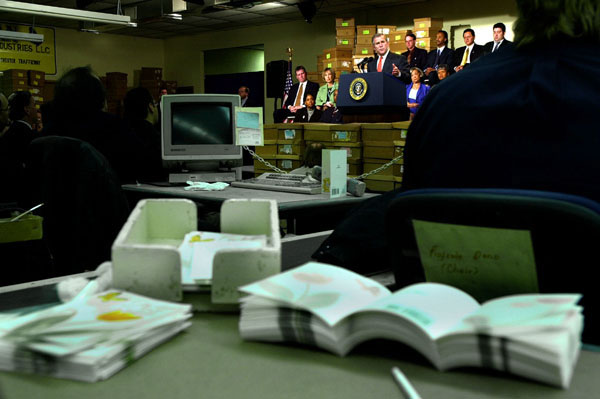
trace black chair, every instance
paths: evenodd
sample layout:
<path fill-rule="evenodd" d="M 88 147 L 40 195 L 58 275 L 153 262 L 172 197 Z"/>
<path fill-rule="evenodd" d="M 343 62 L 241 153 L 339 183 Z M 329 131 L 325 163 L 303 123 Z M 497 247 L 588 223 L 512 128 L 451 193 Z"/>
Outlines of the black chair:
<path fill-rule="evenodd" d="M 586 198 L 565 194 L 524 190 L 496 189 L 422 189 L 401 193 L 391 202 L 387 215 L 387 234 L 389 239 L 390 257 L 398 287 L 426 280 L 413 227 L 413 220 L 472 226 L 525 230 L 529 230 L 533 248 L 539 291 L 543 293 L 582 293 L 583 297 L 580 303 L 584 308 L 585 324 L 582 341 L 596 344 L 600 343 L 600 291 L 597 286 L 596 267 L 600 264 L 596 250 L 600 239 L 600 204 Z"/>
<path fill-rule="evenodd" d="M 129 213 L 127 202 L 117 177 L 109 163 L 96 149 L 86 142 L 73 138 L 57 136 L 48 136 L 33 140 L 29 147 L 26 162 L 26 173 L 28 184 L 27 196 L 32 204 L 44 203 L 40 213 L 44 217 L 43 228 L 44 238 L 52 255 L 57 276 L 94 270 L 103 261 L 110 260 L 112 244 L 125 221 Z"/>

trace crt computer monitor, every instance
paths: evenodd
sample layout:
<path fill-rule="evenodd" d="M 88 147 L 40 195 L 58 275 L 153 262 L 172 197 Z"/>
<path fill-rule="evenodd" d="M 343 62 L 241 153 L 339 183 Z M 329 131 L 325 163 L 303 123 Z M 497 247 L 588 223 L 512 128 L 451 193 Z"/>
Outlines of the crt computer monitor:
<path fill-rule="evenodd" d="M 178 161 L 182 164 L 198 166 L 204 163 L 213 164 L 225 161 L 233 161 L 234 165 L 242 160 L 242 147 L 235 145 L 235 106 L 240 106 L 240 99 L 239 95 L 215 94 L 178 94 L 161 96 L 161 107 L 162 157 L 164 161 Z"/>

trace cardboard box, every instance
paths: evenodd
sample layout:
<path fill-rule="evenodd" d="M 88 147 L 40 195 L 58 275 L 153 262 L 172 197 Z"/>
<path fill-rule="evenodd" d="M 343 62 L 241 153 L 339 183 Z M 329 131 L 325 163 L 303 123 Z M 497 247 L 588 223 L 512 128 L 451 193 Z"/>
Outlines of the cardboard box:
<path fill-rule="evenodd" d="M 19 69 L 9 69 L 4 71 L 3 72 L 2 77 L 3 81 L 4 79 L 13 80 L 24 79 L 28 79 L 28 72 L 27 70 Z"/>
<path fill-rule="evenodd" d="M 435 37 L 433 38 L 425 38 L 417 39 L 416 43 L 416 47 L 430 51 L 436 48 L 437 48 Z"/>
<path fill-rule="evenodd" d="M 439 30 L 440 29 L 416 29 L 416 27 L 414 33 L 417 38 L 417 39 L 426 38 L 435 38 Z"/>
<path fill-rule="evenodd" d="M 363 35 L 364 36 L 373 36 L 377 31 L 377 26 L 375 25 L 357 25 L 356 28 L 357 36 Z"/>
<path fill-rule="evenodd" d="M 351 57 L 343 59 L 338 59 L 338 58 L 326 60 L 324 64 L 325 64 L 325 68 L 332 68 L 336 71 L 345 70 L 352 70 L 353 66 L 353 61 Z"/>
<path fill-rule="evenodd" d="M 332 142 L 360 142 L 360 124 L 355 123 L 351 124 L 334 124 L 313 123 L 305 125 L 304 136 L 305 140 L 309 141 Z"/>
<path fill-rule="evenodd" d="M 355 44 L 355 37 L 336 37 L 336 47 L 342 49 L 348 49 L 352 50 L 354 48 Z"/>
<path fill-rule="evenodd" d="M 302 166 L 303 163 L 302 160 L 284 159 L 277 159 L 277 166 L 278 168 L 288 172 L 292 170 L 296 169 Z"/>
<path fill-rule="evenodd" d="M 312 82 L 320 83 L 323 79 L 322 76 L 322 72 L 308 72 L 307 70 L 307 79 Z"/>
<path fill-rule="evenodd" d="M 300 143 L 296 144 L 278 144 L 277 147 L 277 154 L 284 155 L 299 155 L 303 157 L 305 152 L 305 147 L 304 143 Z"/>
<path fill-rule="evenodd" d="M 274 157 L 277 153 L 278 145 L 277 147 L 276 140 L 268 140 L 268 144 L 267 145 L 267 140 L 265 140 L 265 144 L 262 146 L 256 146 L 254 152 L 255 150 L 255 153 L 263 158 L 268 157 Z"/>
<path fill-rule="evenodd" d="M 413 32 L 410 30 L 394 30 L 389 34 L 390 43 L 405 43 L 405 39 L 407 34 Z"/>
<path fill-rule="evenodd" d="M 372 159 L 380 159 L 389 161 L 399 156 L 403 155 L 403 152 L 405 143 L 404 139 L 399 141 L 393 141 L 389 142 L 383 141 L 363 141 L 363 155 L 365 159 L 369 158 Z"/>
<path fill-rule="evenodd" d="M 351 26 L 353 27 L 336 28 L 336 37 L 352 37 L 356 36 L 355 26 Z"/>
<path fill-rule="evenodd" d="M 371 56 L 373 55 L 373 47 L 372 45 L 366 46 L 361 46 L 357 45 L 355 48 L 354 55 L 360 55 L 364 57 Z"/>
<path fill-rule="evenodd" d="M 278 125 L 280 124 L 264 124 L 263 127 L 264 141 L 270 140 L 277 140 L 278 136 Z"/>
<path fill-rule="evenodd" d="M 357 36 L 356 41 L 356 45 L 358 46 L 365 47 L 367 46 L 372 48 L 373 47 L 372 40 L 372 36 Z"/>
<path fill-rule="evenodd" d="M 401 186 L 402 178 L 395 176 L 371 176 L 364 179 L 366 185 L 368 190 L 376 192 L 385 192 L 400 188 Z"/>
<path fill-rule="evenodd" d="M 0 243 L 5 243 L 25 241 L 36 240 L 42 239 L 43 233 L 42 224 L 44 219 L 40 216 L 31 214 L 28 214 L 15 221 L 10 221 L 14 217 L 0 219 Z"/>
<path fill-rule="evenodd" d="M 253 164 L 255 173 L 256 173 L 275 172 L 265 164 L 262 162 L 256 159 L 254 159 Z M 270 156 L 266 156 L 262 157 L 264 160 L 274 166 L 276 166 L 277 161 L 275 157 L 277 155 L 268 155 Z"/>
<path fill-rule="evenodd" d="M 278 127 L 278 136 L 277 138 L 278 144 L 295 144 L 303 142 L 304 138 L 303 133 L 303 124 L 288 124 L 277 124 L 280 125 L 285 125 L 282 127 Z"/>
<path fill-rule="evenodd" d="M 377 30 L 376 28 L 377 33 L 379 33 L 384 34 L 389 36 L 391 32 L 395 31 L 396 30 L 396 26 L 394 25 L 377 25 Z"/>
<path fill-rule="evenodd" d="M 439 30 L 443 28 L 443 18 L 417 18 L 413 20 L 414 24 L 415 29 L 435 29 Z"/>
<path fill-rule="evenodd" d="M 370 141 L 377 141 L 390 142 L 404 140 L 406 139 L 408 128 L 410 125 L 410 121 L 402 121 L 404 122 L 384 123 L 363 123 L 361 126 L 363 142 Z"/>
<path fill-rule="evenodd" d="M 402 176 L 403 172 L 403 159 L 401 159 L 389 167 L 369 177 L 374 176 Z M 386 164 L 390 160 L 385 160 L 369 158 L 363 158 L 363 173 L 368 173 Z"/>
<path fill-rule="evenodd" d="M 352 53 L 351 49 L 341 48 L 333 47 L 335 48 L 324 49 L 323 52 L 325 61 L 327 61 L 331 59 L 347 59 L 352 57 Z"/>
<path fill-rule="evenodd" d="M 341 149 L 346 151 L 347 157 L 347 161 L 361 161 L 363 154 L 362 142 L 323 142 L 325 149 Z"/>
<path fill-rule="evenodd" d="M 394 53 L 398 53 L 399 54 L 404 52 L 407 51 L 407 47 L 405 42 L 401 42 L 403 43 L 390 43 L 389 48 L 390 46 L 390 51 Z"/>
<path fill-rule="evenodd" d="M 41 71 L 37 71 L 31 70 L 32 71 L 28 71 L 28 78 L 29 84 L 30 86 L 39 87 L 44 86 L 45 82 L 45 72 Z"/>
<path fill-rule="evenodd" d="M 357 160 L 348 159 L 347 168 L 347 173 L 349 177 L 352 176 L 357 176 L 362 174 L 363 172 L 363 167 L 361 159 Z"/>
<path fill-rule="evenodd" d="M 142 67 L 140 73 L 140 80 L 155 80 L 162 81 L 162 68 L 154 67 Z"/>
<path fill-rule="evenodd" d="M 355 25 L 355 19 L 353 18 L 336 18 L 336 27 L 343 27 L 341 28 L 348 27 L 354 27 Z"/>

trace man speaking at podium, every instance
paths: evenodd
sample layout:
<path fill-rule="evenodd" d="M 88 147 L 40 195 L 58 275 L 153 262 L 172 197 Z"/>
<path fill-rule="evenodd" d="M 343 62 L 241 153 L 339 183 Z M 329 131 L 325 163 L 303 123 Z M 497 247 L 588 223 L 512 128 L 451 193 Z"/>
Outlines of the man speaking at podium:
<path fill-rule="evenodd" d="M 389 43 L 385 34 L 375 34 L 372 39 L 373 46 L 376 56 L 367 64 L 368 72 L 384 72 L 397 77 L 406 84 L 410 83 L 410 75 L 408 63 L 406 57 L 389 51 Z"/>

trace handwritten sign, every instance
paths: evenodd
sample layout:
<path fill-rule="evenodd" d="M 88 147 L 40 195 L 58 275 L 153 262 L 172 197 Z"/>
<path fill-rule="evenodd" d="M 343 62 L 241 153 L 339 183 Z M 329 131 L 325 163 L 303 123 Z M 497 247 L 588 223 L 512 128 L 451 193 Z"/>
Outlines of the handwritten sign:
<path fill-rule="evenodd" d="M 503 229 L 447 224 L 413 220 L 413 225 L 420 256 L 427 281 L 443 283 L 454 286 L 467 292 L 479 301 L 512 294 L 539 292 L 533 249 L 530 232 L 525 230 Z"/>

